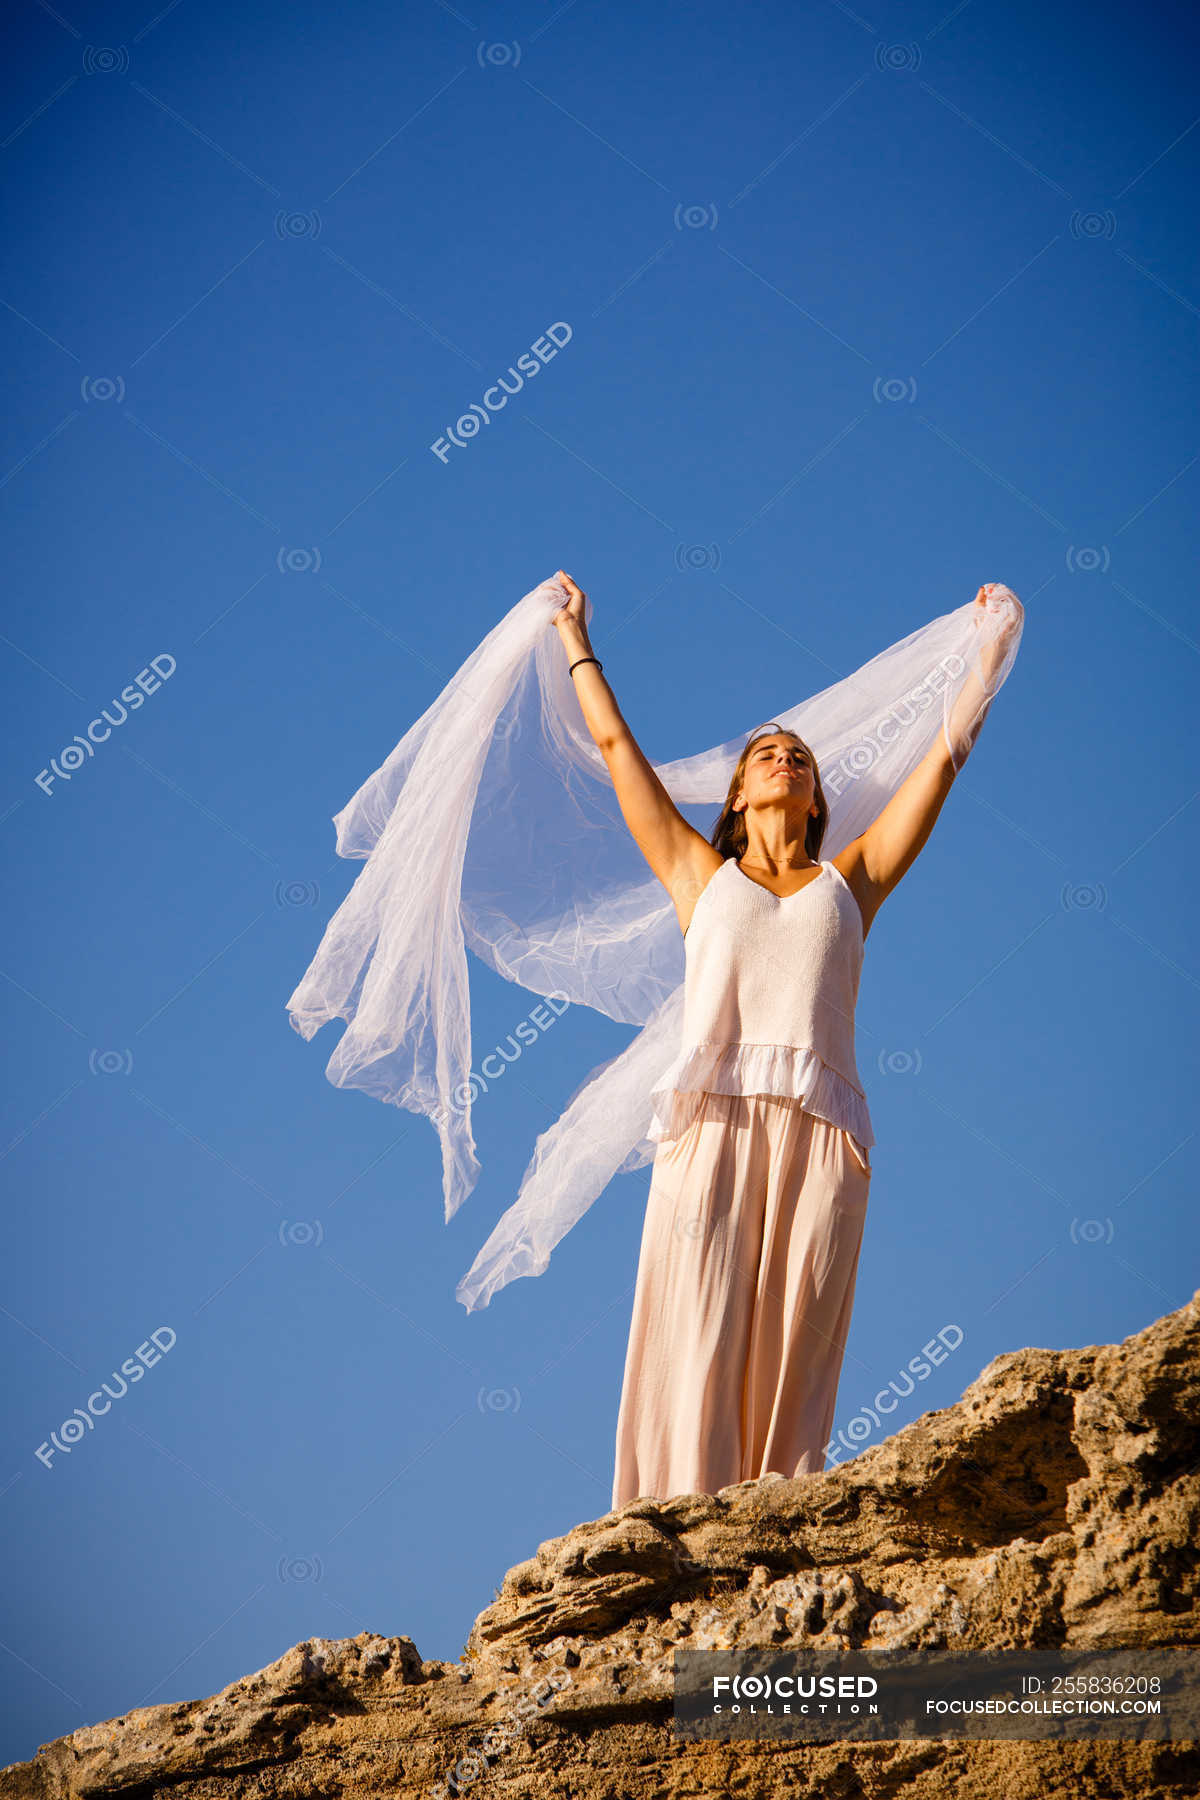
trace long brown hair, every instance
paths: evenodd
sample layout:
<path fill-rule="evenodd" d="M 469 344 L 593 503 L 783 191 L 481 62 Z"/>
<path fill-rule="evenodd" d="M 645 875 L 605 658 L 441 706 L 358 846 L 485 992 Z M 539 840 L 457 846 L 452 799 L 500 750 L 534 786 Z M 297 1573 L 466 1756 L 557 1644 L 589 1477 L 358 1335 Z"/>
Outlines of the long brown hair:
<path fill-rule="evenodd" d="M 747 761 L 756 742 L 766 735 L 785 735 L 801 746 L 810 758 L 814 777 L 814 798 L 817 808 L 816 816 L 809 814 L 806 822 L 805 851 L 814 862 L 820 860 L 819 853 L 828 823 L 828 806 L 824 796 L 816 760 L 811 749 L 797 733 L 772 722 L 757 729 L 746 742 L 733 774 L 722 811 L 716 822 L 709 841 L 725 858 L 736 857 L 739 861 L 749 845 L 744 811 L 733 811 L 733 804 L 743 780 Z"/>

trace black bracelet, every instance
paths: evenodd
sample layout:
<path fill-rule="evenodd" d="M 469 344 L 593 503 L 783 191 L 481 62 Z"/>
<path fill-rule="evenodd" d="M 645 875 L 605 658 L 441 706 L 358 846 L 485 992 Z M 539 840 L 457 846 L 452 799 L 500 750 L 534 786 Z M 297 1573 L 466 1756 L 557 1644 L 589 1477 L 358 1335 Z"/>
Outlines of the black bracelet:
<path fill-rule="evenodd" d="M 584 663 L 591 662 L 595 663 L 602 671 L 603 665 L 595 656 L 579 659 L 574 663 L 569 666 L 568 675 L 572 674 L 574 669 Z"/>

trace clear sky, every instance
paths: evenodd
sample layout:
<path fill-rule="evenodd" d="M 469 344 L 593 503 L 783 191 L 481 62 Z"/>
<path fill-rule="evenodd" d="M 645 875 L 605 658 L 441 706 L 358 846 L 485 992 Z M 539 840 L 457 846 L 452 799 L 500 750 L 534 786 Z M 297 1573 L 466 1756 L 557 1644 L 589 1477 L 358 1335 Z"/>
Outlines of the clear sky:
<path fill-rule="evenodd" d="M 609 1505 L 615 1423 L 649 1169 L 615 1179 L 549 1266 L 468 1317 L 453 1290 L 518 1187 L 536 1136 L 633 1029 L 573 1008 L 474 1110 L 482 1178 L 447 1228 L 436 1135 L 426 1120 L 325 1080 L 340 1025 L 303 1042 L 283 1008 L 361 864 L 336 859 L 331 819 L 508 608 L 561 566 L 589 591 L 595 651 L 646 754 L 667 761 L 749 731 L 997 579 L 1026 604 L 1022 652 L 925 851 L 872 927 L 859 997 L 858 1051 L 878 1144 L 837 1424 L 855 1450 L 958 1396 L 1000 1353 L 1116 1341 L 1187 1301 L 1196 1286 L 1196 781 L 1197 153 L 1194 16 L 1187 6 L 695 6 L 351 4 L 25 9 L 5 67 L 4 134 L 11 202 L 2 321 L 10 392 L 1 484 L 7 545 L 5 838 L 6 1174 L 3 1759 L 137 1706 L 206 1696 L 310 1637 L 408 1633 L 424 1656 L 454 1659 L 508 1567 Z M 471 958 L 476 1046 L 503 1041 L 533 1001 Z M 473 438 L 455 423 L 555 324 L 563 347 Z M 863 1410 L 940 1331 L 959 1344 L 879 1427 Z M 143 704 L 85 752 L 87 723 L 141 676 Z M 89 1395 L 142 1348 L 142 1379 L 84 1424 Z"/>

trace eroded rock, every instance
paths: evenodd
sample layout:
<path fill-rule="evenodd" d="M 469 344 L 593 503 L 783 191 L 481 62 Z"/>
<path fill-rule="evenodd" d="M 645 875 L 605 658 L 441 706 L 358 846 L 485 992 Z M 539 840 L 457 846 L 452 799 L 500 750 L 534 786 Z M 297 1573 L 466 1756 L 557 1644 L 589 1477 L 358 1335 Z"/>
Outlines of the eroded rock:
<path fill-rule="evenodd" d="M 952 1407 L 926 1414 L 848 1463 L 820 1475 L 742 1483 L 716 1494 L 637 1501 L 546 1543 L 508 1573 L 495 1600 L 477 1616 L 459 1663 L 424 1661 L 405 1636 L 307 1641 L 208 1700 L 144 1708 L 60 1739 L 0 1774 L 0 1800 L 63 1800 L 121 1794 L 141 1800 L 276 1800 L 283 1796 L 447 1796 L 476 1790 L 511 1800 L 663 1800 L 664 1795 L 827 1796 L 1068 1800 L 1181 1800 L 1200 1791 L 1200 1748 L 1191 1743 L 930 1741 L 835 1745 L 682 1743 L 670 1736 L 673 1650 L 762 1646 L 961 1649 L 1199 1644 L 1197 1554 L 1200 1532 L 1200 1297 L 1121 1343 L 1061 1351 L 1027 1348 L 994 1359 Z"/>

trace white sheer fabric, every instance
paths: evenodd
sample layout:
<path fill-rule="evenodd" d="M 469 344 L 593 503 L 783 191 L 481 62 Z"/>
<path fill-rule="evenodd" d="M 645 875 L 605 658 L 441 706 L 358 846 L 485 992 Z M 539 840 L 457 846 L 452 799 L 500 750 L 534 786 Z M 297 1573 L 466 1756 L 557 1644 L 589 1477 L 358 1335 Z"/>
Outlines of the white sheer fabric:
<path fill-rule="evenodd" d="M 325 1068 L 329 1080 L 428 1116 L 440 1136 L 446 1221 L 469 1194 L 480 1172 L 472 1129 L 472 1104 L 519 1054 L 545 1057 L 537 1030 L 517 1031 L 490 1075 L 473 1070 L 466 946 L 505 978 L 556 1003 L 584 1004 L 640 1029 L 623 1051 L 591 1072 L 536 1143 L 519 1191 L 455 1291 L 470 1313 L 516 1276 L 544 1273 L 553 1248 L 615 1176 L 651 1161 L 652 1088 L 680 1049 L 685 954 L 677 915 L 625 826 L 604 760 L 586 728 L 553 618 L 568 598 L 556 577 L 529 591 L 494 628 L 335 819 L 338 855 L 367 860 L 287 1004 L 291 1025 L 306 1039 L 335 1017 L 348 1023 Z M 868 826 L 941 732 L 957 769 L 969 754 L 992 698 L 1012 669 L 1024 623 L 1020 602 L 1001 584 L 988 584 L 981 598 L 936 618 L 820 693 L 764 717 L 798 733 L 815 753 L 831 817 L 819 855 L 829 861 Z M 690 820 L 707 838 L 752 724 L 724 744 L 654 767 L 677 806 L 711 808 L 710 817 Z"/>

